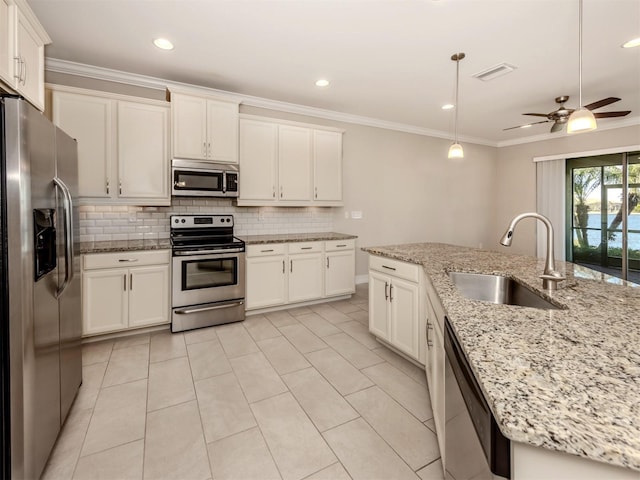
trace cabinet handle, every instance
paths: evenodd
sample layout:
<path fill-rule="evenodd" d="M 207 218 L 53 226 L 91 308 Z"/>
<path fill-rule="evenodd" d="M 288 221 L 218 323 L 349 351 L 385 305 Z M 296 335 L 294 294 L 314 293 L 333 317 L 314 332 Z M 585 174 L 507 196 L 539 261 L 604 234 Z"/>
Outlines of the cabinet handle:
<path fill-rule="evenodd" d="M 272 197 L 275 198 L 276 196 L 276 191 L 275 186 L 272 186 Z"/>
<path fill-rule="evenodd" d="M 268 249 L 264 250 L 261 250 L 261 253 L 273 252 L 275 250 L 273 249 Z"/>
<path fill-rule="evenodd" d="M 208 155 L 206 156 L 211 157 L 212 157 L 212 152 L 211 143 L 206 144 L 208 145 Z"/>
<path fill-rule="evenodd" d="M 430 338 L 429 331 L 434 328 L 433 327 L 431 323 L 427 319 L 426 337 L 427 343 L 427 347 L 430 348 L 433 346 L 433 343 Z"/>
<path fill-rule="evenodd" d="M 23 85 L 26 85 L 27 75 L 27 69 L 26 62 L 23 58 L 22 61 L 23 66 L 24 64 L 24 77 L 22 80 Z"/>
<path fill-rule="evenodd" d="M 387 265 L 382 265 L 383 268 L 391 270 L 396 271 L 396 268 L 385 266 Z"/>
<path fill-rule="evenodd" d="M 117 261 L 122 262 L 136 262 L 139 260 L 135 258 L 130 258 L 128 259 L 120 259 Z"/>
<path fill-rule="evenodd" d="M 388 282 L 385 282 L 385 301 L 387 301 L 389 297 L 388 292 L 388 286 L 389 286 Z"/>
<path fill-rule="evenodd" d="M 290 260 L 290 273 L 292 273 L 293 269 L 293 260 Z"/>
<path fill-rule="evenodd" d="M 326 266 L 328 270 L 330 263 L 329 257 L 327 257 L 326 260 L 327 260 L 326 265 Z"/>
<path fill-rule="evenodd" d="M 21 81 L 23 64 L 21 59 L 19 56 L 15 56 L 14 59 L 17 63 L 16 67 L 17 73 L 14 72 L 14 77 L 18 80 L 18 84 Z"/>
<path fill-rule="evenodd" d="M 392 292 L 393 290 L 393 286 L 390 282 L 389 289 L 389 301 L 392 302 L 393 300 Z"/>
<path fill-rule="evenodd" d="M 122 183 L 120 179 L 119 184 L 119 194 L 122 195 Z"/>
<path fill-rule="evenodd" d="M 335 246 L 338 248 L 345 247 L 348 245 L 344 244 L 340 244 Z"/>
<path fill-rule="evenodd" d="M 283 259 L 282 264 L 282 272 L 284 275 L 285 271 L 285 262 Z"/>
<path fill-rule="evenodd" d="M 109 195 L 110 191 L 110 182 L 108 178 L 107 177 L 106 184 L 106 194 Z"/>
<path fill-rule="evenodd" d="M 284 197 L 283 196 L 283 186 L 280 186 L 280 198 Z"/>
<path fill-rule="evenodd" d="M 126 291 L 127 289 L 127 276 L 125 273 L 123 276 L 123 290 Z"/>
<path fill-rule="evenodd" d="M 301 247 L 301 250 L 310 250 L 314 247 Z"/>
<path fill-rule="evenodd" d="M 314 188 L 315 192 L 314 196 L 315 194 L 315 199 L 319 198 L 318 197 L 317 187 Z"/>
<path fill-rule="evenodd" d="M 132 290 L 133 290 L 133 277 L 131 272 L 130 274 L 129 289 Z"/>

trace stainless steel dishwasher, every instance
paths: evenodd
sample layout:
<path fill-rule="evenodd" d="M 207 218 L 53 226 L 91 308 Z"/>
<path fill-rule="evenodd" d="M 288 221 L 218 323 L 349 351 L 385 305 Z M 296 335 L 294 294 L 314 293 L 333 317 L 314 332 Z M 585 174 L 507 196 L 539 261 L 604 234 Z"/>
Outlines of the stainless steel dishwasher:
<path fill-rule="evenodd" d="M 446 479 L 462 480 L 511 479 L 511 464 L 510 441 L 500 432 L 492 413 L 473 374 L 447 317 L 445 317 L 445 454 L 445 473 Z"/>

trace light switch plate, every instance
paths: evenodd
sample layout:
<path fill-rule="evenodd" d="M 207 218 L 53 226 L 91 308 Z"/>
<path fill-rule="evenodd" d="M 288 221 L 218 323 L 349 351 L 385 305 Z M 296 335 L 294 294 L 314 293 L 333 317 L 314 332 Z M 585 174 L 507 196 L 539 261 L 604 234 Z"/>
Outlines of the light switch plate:
<path fill-rule="evenodd" d="M 352 211 L 351 213 L 351 217 L 354 219 L 361 219 L 363 218 L 363 214 L 362 211 Z"/>

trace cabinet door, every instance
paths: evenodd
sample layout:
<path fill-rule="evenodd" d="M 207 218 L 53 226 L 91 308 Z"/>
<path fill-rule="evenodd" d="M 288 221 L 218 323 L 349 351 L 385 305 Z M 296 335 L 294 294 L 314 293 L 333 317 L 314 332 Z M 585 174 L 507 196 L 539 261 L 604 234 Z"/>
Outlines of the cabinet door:
<path fill-rule="evenodd" d="M 133 268 L 129 269 L 129 323 L 129 327 L 136 327 L 153 324 L 169 323 L 169 265 L 154 266 Z"/>
<path fill-rule="evenodd" d="M 17 83 L 16 89 L 28 100 L 42 112 L 44 109 L 44 45 L 40 38 L 33 27 L 22 13 L 18 9 L 17 36 L 17 55 L 20 59 L 22 64 L 20 78 Z"/>
<path fill-rule="evenodd" d="M 127 287 L 127 269 L 106 269 L 93 271 L 84 271 L 82 277 L 83 335 L 87 335 L 127 329 L 128 294 Z"/>
<path fill-rule="evenodd" d="M 289 302 L 296 302 L 314 299 L 321 298 L 323 293 L 323 280 L 322 257 L 322 253 L 309 253 L 307 254 L 298 254 L 289 256 Z"/>
<path fill-rule="evenodd" d="M 342 134 L 338 132 L 334 132 L 313 130 L 313 139 L 314 185 L 314 200 L 321 201 L 342 201 Z"/>
<path fill-rule="evenodd" d="M 119 198 L 141 198 L 170 200 L 168 185 L 169 160 L 168 143 L 168 108 L 140 103 L 118 101 L 118 152 Z"/>
<path fill-rule="evenodd" d="M 78 142 L 78 169 L 79 197 L 109 198 L 116 195 L 117 189 L 113 157 L 114 151 L 112 130 L 113 126 L 113 103 L 109 99 L 56 91 L 53 95 L 53 122 Z"/>
<path fill-rule="evenodd" d="M 278 155 L 279 161 L 278 173 L 279 183 L 279 200 L 311 201 L 311 130 L 307 128 L 284 125 L 279 125 Z"/>
<path fill-rule="evenodd" d="M 14 31 L 16 7 L 9 3 L 9 0 L 0 0 L 0 78 L 10 87 L 14 88 L 16 80 L 14 77 L 14 68 L 16 64 L 15 55 L 15 47 L 14 43 L 15 39 Z"/>
<path fill-rule="evenodd" d="M 355 252 L 352 250 L 344 251 L 330 252 L 326 253 L 325 272 L 325 295 L 327 296 L 347 294 L 355 292 Z"/>
<path fill-rule="evenodd" d="M 432 407 L 440 451 L 444 453 L 445 423 L 445 355 L 443 335 L 437 322 L 436 321 L 430 334 L 433 344 L 432 348 L 431 379 L 429 386 Z"/>
<path fill-rule="evenodd" d="M 286 272 L 285 265 L 286 261 L 284 255 L 278 255 L 274 256 L 246 258 L 246 310 L 277 305 L 281 305 L 286 303 Z"/>
<path fill-rule="evenodd" d="M 269 202 L 276 201 L 276 186 L 278 128 L 277 124 L 245 119 L 241 119 L 240 124 L 240 167 L 241 175 L 239 200 L 261 200 Z"/>
<path fill-rule="evenodd" d="M 383 339 L 390 340 L 389 307 L 388 295 L 390 283 L 390 277 L 386 276 L 374 271 L 369 271 L 369 329 L 371 333 Z"/>
<path fill-rule="evenodd" d="M 207 100 L 203 98 L 179 94 L 172 94 L 171 99 L 172 132 L 173 157 L 189 159 L 206 159 L 207 151 Z"/>
<path fill-rule="evenodd" d="M 237 104 L 227 102 L 207 100 L 207 157 L 211 160 L 221 162 L 238 163 L 238 122 L 239 108 Z"/>
<path fill-rule="evenodd" d="M 414 358 L 419 360 L 419 302 L 418 287 L 416 284 L 395 278 L 392 278 L 389 290 L 389 299 L 391 308 L 390 337 L 390 342 L 400 350 Z"/>

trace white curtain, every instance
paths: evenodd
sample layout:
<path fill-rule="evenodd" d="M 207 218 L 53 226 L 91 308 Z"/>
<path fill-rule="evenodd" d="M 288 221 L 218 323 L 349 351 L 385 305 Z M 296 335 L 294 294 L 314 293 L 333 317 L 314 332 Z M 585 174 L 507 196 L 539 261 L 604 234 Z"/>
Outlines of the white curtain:
<path fill-rule="evenodd" d="M 554 242 L 555 257 L 562 260 L 566 258 L 565 252 L 566 240 L 565 224 L 566 210 L 565 204 L 566 198 L 565 194 L 566 186 L 566 159 L 536 161 L 537 206 L 537 212 L 549 218 L 554 228 L 555 237 Z M 540 222 L 536 222 L 537 234 L 537 255 L 542 258 L 546 253 L 546 230 Z"/>

